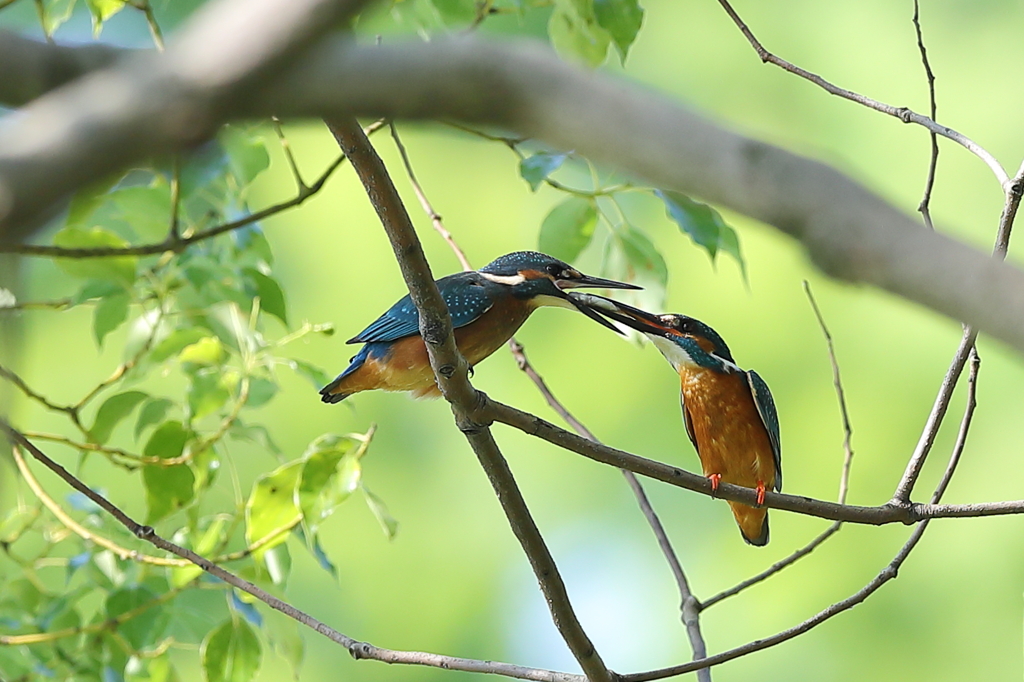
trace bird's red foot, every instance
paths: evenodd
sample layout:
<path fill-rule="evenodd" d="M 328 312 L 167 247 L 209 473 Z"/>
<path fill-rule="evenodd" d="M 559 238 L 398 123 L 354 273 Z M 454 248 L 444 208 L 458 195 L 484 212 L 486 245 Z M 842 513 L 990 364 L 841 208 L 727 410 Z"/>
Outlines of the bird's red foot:
<path fill-rule="evenodd" d="M 763 481 L 758 481 L 755 489 L 757 496 L 756 500 L 758 505 L 760 506 L 764 504 L 766 489 L 765 485 Z"/>
<path fill-rule="evenodd" d="M 707 477 L 711 484 L 712 494 L 716 493 L 720 483 L 721 479 L 721 474 L 709 474 Z"/>

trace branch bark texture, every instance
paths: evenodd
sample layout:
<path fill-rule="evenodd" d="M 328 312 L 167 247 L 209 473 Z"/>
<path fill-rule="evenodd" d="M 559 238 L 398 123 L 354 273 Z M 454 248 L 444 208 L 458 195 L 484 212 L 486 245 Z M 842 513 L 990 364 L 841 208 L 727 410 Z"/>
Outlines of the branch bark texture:
<path fill-rule="evenodd" d="M 0 235 L 24 234 L 27 222 L 88 180 L 158 151 L 188 147 L 224 120 L 275 114 L 288 117 L 366 115 L 424 119 L 450 119 L 496 125 L 615 166 L 660 187 L 687 192 L 768 223 L 801 241 L 817 266 L 834 278 L 875 285 L 987 332 L 1024 352 L 1024 272 L 924 227 L 859 184 L 829 166 L 721 128 L 660 95 L 624 81 L 566 65 L 545 48 L 527 43 L 492 44 L 466 37 L 423 44 L 359 46 L 340 39 L 319 47 L 260 89 L 229 88 L 240 80 L 201 81 L 207 95 L 200 103 L 169 74 L 192 73 L 176 63 L 174 46 L 143 70 L 123 63 L 80 80 L 37 100 L 0 126 Z M 1008 191 L 1019 195 L 1021 183 L 1012 183 Z M 182 40 L 202 53 L 199 44 Z"/>

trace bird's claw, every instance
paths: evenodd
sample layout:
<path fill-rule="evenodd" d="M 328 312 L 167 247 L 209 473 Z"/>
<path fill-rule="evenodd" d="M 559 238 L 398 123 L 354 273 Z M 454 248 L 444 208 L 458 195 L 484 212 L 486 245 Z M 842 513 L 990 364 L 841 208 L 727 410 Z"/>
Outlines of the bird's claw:
<path fill-rule="evenodd" d="M 720 483 L 721 479 L 721 474 L 714 473 L 707 476 L 708 479 L 711 485 L 712 494 L 716 493 Z"/>
<path fill-rule="evenodd" d="M 758 506 L 763 506 L 765 499 L 766 489 L 765 485 L 763 481 L 758 481 L 755 489 L 757 494 L 756 501 Z"/>

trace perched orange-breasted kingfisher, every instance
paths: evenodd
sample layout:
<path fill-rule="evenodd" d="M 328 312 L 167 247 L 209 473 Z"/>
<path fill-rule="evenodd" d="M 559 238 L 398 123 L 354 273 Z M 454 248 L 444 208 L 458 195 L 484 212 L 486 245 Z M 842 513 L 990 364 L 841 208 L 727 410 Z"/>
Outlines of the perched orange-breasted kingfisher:
<path fill-rule="evenodd" d="M 600 296 L 573 293 L 572 297 L 584 305 L 588 305 L 608 316 L 645 334 L 680 375 L 682 408 L 686 430 L 699 456 L 704 475 L 708 477 L 714 491 L 720 481 L 756 489 L 758 505 L 763 504 L 765 491 L 769 489 L 781 490 L 782 478 L 779 424 L 776 408 L 768 386 L 754 370 L 745 371 L 737 366 L 725 341 L 709 326 L 693 318 L 676 314 L 653 315 L 644 311 Z M 769 541 L 769 523 L 766 509 L 729 501 L 743 538 L 750 544 L 763 547 Z"/>
<path fill-rule="evenodd" d="M 619 331 L 600 315 L 570 299 L 565 290 L 580 287 L 619 289 L 640 289 L 634 285 L 584 275 L 566 263 L 539 252 L 523 251 L 504 255 L 477 271 L 462 272 L 439 279 L 436 283 L 451 316 L 456 345 L 471 367 L 489 356 L 509 340 L 534 310 L 543 305 L 577 309 L 608 328 Z M 440 395 L 429 361 L 425 344 L 419 333 L 419 314 L 410 297 L 406 295 L 367 328 L 346 343 L 365 343 L 345 371 L 320 391 L 324 403 L 336 403 L 355 393 L 367 390 L 410 391 L 417 397 Z"/>

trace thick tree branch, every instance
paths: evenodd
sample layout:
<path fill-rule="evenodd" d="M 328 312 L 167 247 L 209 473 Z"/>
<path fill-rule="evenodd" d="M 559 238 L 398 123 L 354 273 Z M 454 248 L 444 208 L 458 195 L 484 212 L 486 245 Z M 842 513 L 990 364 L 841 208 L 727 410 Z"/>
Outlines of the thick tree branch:
<path fill-rule="evenodd" d="M 93 102 L 104 82 L 97 73 L 34 102 L 21 115 L 0 125 L 0 195 L 9 196 L 8 202 L 28 201 L 40 211 L 90 178 L 159 150 L 182 148 L 222 120 L 255 116 L 365 115 L 414 118 L 447 118 L 498 125 L 633 173 L 653 185 L 690 193 L 771 224 L 803 242 L 818 267 L 835 278 L 873 284 L 979 328 L 1024 351 L 1024 273 L 920 225 L 849 178 L 828 166 L 719 128 L 665 98 L 601 74 L 586 72 L 561 62 L 549 50 L 528 44 L 494 45 L 470 38 L 418 44 L 360 47 L 340 40 L 318 49 L 264 89 L 247 92 L 245 97 L 220 96 L 217 110 L 207 109 L 206 125 L 189 127 L 191 137 L 181 135 L 180 98 L 161 91 L 152 106 L 148 103 L 153 77 L 144 72 L 120 78 L 117 92 L 130 96 L 115 110 Z M 59 140 L 34 130 L 31 123 L 43 116 L 64 133 Z M 0 220 L 0 233 L 11 233 L 13 215 Z M 1020 193 L 1019 184 L 1010 183 L 1009 192 Z"/>
<path fill-rule="evenodd" d="M 56 203 L 76 188 L 123 167 L 129 156 L 137 159 L 188 147 L 210 136 L 234 108 L 231 102 L 247 96 L 257 83 L 280 72 L 323 36 L 359 11 L 365 0 L 217 0 L 201 7 L 163 53 L 132 53 L 131 59 L 118 59 L 113 66 L 79 78 L 52 95 L 40 97 L 0 125 L 0 241 L 17 241 L 55 211 Z M 54 85 L 56 78 L 46 82 L 28 79 L 30 87 L 5 86 L 22 100 L 41 85 Z M 63 181 L 54 183 L 50 174 L 54 166 L 62 168 Z M 77 64 L 84 68 L 109 57 L 105 57 Z M 64 54 L 61 63 L 72 62 Z M 90 160 L 82 164 L 80 153 Z"/>
<path fill-rule="evenodd" d="M 465 435 L 488 477 L 512 528 L 529 560 L 547 602 L 555 625 L 590 682 L 614 682 L 616 675 L 608 670 L 576 617 L 560 574 L 519 490 L 514 478 L 486 423 L 479 420 L 478 412 L 487 397 L 473 389 L 468 379 L 468 364 L 456 348 L 449 313 L 435 283 L 413 225 L 383 163 L 356 122 L 352 120 L 328 120 L 328 125 L 362 182 L 389 238 L 420 318 L 420 333 L 425 342 L 438 385 L 451 406 L 457 425 Z"/>

